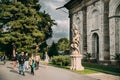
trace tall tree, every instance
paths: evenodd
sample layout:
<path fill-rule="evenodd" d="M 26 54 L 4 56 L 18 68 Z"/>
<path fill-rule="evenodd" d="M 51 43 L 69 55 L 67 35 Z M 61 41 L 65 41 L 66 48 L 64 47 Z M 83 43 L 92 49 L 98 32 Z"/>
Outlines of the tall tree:
<path fill-rule="evenodd" d="M 70 43 L 68 39 L 66 38 L 62 38 L 58 40 L 57 45 L 59 51 L 64 51 L 69 49 L 69 43 Z"/>
<path fill-rule="evenodd" d="M 38 0 L 1 0 L 0 3 L 0 44 L 5 46 L 9 44 L 10 45 L 12 46 L 13 42 L 15 44 L 17 51 L 21 51 L 23 50 L 28 52 L 29 50 L 30 52 L 35 50 L 35 47 L 40 47 L 38 46 L 49 38 L 52 37 L 52 29 L 51 27 L 56 24 L 54 20 L 51 19 L 50 15 L 44 12 L 39 12 L 41 7 L 38 2 L 40 1 Z"/>
<path fill-rule="evenodd" d="M 53 42 L 48 51 L 49 58 L 50 57 L 57 56 L 58 55 L 58 51 L 57 44 L 56 44 Z"/>

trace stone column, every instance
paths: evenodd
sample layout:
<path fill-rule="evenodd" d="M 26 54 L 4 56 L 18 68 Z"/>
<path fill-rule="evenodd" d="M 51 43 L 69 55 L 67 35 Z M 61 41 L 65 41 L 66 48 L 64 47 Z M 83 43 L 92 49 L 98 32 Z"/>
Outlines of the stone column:
<path fill-rule="evenodd" d="M 110 47 L 109 43 L 110 45 L 109 32 L 109 0 L 104 0 L 104 60 L 108 61 L 110 59 L 110 55 L 109 52 L 110 48 L 108 47 Z"/>
<path fill-rule="evenodd" d="M 86 53 L 87 53 L 87 19 L 86 21 L 87 17 L 87 11 L 86 7 L 84 7 L 82 8 L 83 14 L 83 52 Z"/>
<path fill-rule="evenodd" d="M 69 32 L 70 36 L 69 38 L 70 40 L 70 44 L 72 41 L 72 31 L 70 30 L 72 30 L 73 18 L 73 14 L 69 11 L 70 24 Z"/>

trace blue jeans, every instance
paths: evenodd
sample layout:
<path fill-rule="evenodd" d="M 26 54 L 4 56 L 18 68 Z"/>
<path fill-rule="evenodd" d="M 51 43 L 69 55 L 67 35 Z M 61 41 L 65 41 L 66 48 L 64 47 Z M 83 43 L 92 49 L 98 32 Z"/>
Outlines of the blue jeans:
<path fill-rule="evenodd" d="M 3 64 L 6 64 L 6 60 L 3 60 Z"/>
<path fill-rule="evenodd" d="M 23 64 L 19 64 L 19 74 L 25 74 L 25 65 Z"/>

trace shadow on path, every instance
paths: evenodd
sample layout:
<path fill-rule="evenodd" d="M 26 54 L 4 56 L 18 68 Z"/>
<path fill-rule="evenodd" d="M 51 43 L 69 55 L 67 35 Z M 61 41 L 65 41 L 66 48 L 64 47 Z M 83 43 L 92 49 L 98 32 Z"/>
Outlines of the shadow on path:
<path fill-rule="evenodd" d="M 7 68 L 12 69 L 13 69 L 13 67 L 7 66 Z"/>
<path fill-rule="evenodd" d="M 17 73 L 17 74 L 19 73 L 15 70 L 10 70 L 10 72 Z"/>
<path fill-rule="evenodd" d="M 25 73 L 31 74 L 31 72 L 29 71 L 25 71 Z"/>

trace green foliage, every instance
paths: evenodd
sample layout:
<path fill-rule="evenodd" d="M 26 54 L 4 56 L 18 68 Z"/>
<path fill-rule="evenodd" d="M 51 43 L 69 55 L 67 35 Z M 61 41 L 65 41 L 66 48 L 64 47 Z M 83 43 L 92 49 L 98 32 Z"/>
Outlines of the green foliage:
<path fill-rule="evenodd" d="M 44 53 L 41 52 L 40 54 L 40 58 L 43 59 L 44 59 Z"/>
<path fill-rule="evenodd" d="M 57 45 L 53 42 L 48 51 L 49 58 L 50 57 L 57 56 L 58 54 L 58 52 Z"/>
<path fill-rule="evenodd" d="M 58 40 L 57 46 L 59 51 L 64 51 L 69 49 L 69 42 L 67 38 L 62 38 Z"/>
<path fill-rule="evenodd" d="M 116 53 L 115 55 L 112 55 L 114 60 L 116 61 L 116 66 L 120 67 L 120 53 Z"/>
<path fill-rule="evenodd" d="M 56 56 L 52 57 L 51 62 L 52 64 L 62 66 L 69 66 L 70 64 L 70 56 L 64 55 L 66 56 L 64 56 L 58 55 L 60 56 Z"/>
<path fill-rule="evenodd" d="M 0 52 L 0 56 L 4 54 L 4 52 Z"/>
<path fill-rule="evenodd" d="M 92 57 L 91 53 L 85 53 L 84 55 L 84 59 L 83 60 L 88 62 L 92 62 L 90 58 Z"/>
<path fill-rule="evenodd" d="M 12 47 L 13 42 L 14 43 L 16 47 L 18 52 L 23 51 L 30 52 L 34 53 L 36 45 L 39 45 L 45 41 L 49 38 L 52 37 L 52 26 L 56 24 L 54 20 L 51 19 L 50 15 L 44 12 L 39 12 L 41 6 L 38 4 L 39 0 L 16 0 L 12 1 L 8 0 L 2 0 L 0 3 L 0 45 L 1 43 L 0 47 L 3 47 L 4 51 L 5 50 L 4 46 L 5 47 L 8 45 Z"/>
<path fill-rule="evenodd" d="M 40 45 L 40 52 L 45 52 L 45 50 L 43 49 L 47 48 L 48 45 L 47 45 L 46 41 L 44 42 Z"/>
<path fill-rule="evenodd" d="M 120 53 L 116 53 L 115 55 L 112 55 L 114 60 L 115 60 L 119 62 L 120 62 Z"/>
<path fill-rule="evenodd" d="M 85 53 L 84 55 L 86 59 L 90 59 L 92 57 L 91 53 Z"/>
<path fill-rule="evenodd" d="M 103 72 L 107 72 L 105 73 L 109 72 L 112 72 L 120 74 L 120 68 L 117 68 L 109 66 L 99 65 L 100 64 L 87 63 L 84 62 L 83 65 L 84 67 L 93 68 L 91 69 Z"/>

